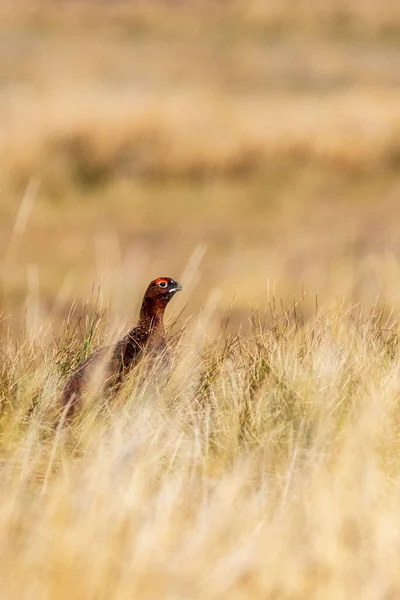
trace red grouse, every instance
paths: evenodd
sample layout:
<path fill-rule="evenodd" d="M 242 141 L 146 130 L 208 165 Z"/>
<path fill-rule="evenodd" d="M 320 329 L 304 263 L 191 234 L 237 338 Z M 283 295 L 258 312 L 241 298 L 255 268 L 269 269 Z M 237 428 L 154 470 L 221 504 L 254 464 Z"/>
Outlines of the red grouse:
<path fill-rule="evenodd" d="M 96 369 L 101 369 L 101 386 L 108 389 L 117 387 L 130 370 L 135 366 L 144 354 L 150 354 L 156 357 L 166 352 L 166 341 L 163 320 L 165 309 L 174 294 L 182 289 L 181 285 L 173 279 L 166 277 L 161 277 L 151 282 L 147 288 L 142 302 L 138 324 L 112 348 L 104 347 L 95 351 L 77 367 L 65 385 L 62 394 L 63 404 L 69 406 L 68 413 L 76 405 L 96 372 Z"/>

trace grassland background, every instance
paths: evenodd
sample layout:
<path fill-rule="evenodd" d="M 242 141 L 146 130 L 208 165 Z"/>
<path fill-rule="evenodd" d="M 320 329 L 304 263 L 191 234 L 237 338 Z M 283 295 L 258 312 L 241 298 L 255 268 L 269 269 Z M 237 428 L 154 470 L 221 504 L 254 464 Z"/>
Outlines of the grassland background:
<path fill-rule="evenodd" d="M 132 2 L 49 2 L 42 1 L 0 3 L 0 594 L 8 599 L 227 598 L 352 598 L 392 600 L 400 596 L 399 360 L 400 256 L 400 7 L 398 1 Z M 173 276 L 185 287 L 168 309 L 171 320 L 178 316 L 175 369 L 164 388 L 153 389 L 136 374 L 112 407 L 102 400 L 86 409 L 74 426 L 54 428 L 50 414 L 63 378 L 84 354 L 134 320 L 145 284 L 159 274 Z M 74 326 L 81 313 L 98 317 Z"/>
<path fill-rule="evenodd" d="M 317 293 L 324 304 L 336 298 L 373 303 L 378 295 L 398 306 L 398 212 L 400 133 L 398 7 L 396 2 L 284 2 L 216 3 L 3 3 L 1 8 L 0 113 L 1 198 L 0 205 L 3 311 L 15 325 L 24 320 L 26 296 L 38 295 L 42 317 L 49 315 L 53 324 L 64 317 L 73 299 L 88 299 L 92 286 L 101 284 L 107 302 L 116 290 L 127 302 L 117 310 L 120 318 L 133 318 L 137 297 L 150 277 L 166 272 L 180 278 L 195 251 L 202 283 L 185 294 L 189 312 L 197 311 L 213 289 L 220 289 L 222 312 L 235 295 L 232 318 L 246 324 L 248 304 L 264 306 L 268 287 L 289 303 L 305 289 L 312 307 Z M 30 181 L 34 190 L 16 217 Z"/>

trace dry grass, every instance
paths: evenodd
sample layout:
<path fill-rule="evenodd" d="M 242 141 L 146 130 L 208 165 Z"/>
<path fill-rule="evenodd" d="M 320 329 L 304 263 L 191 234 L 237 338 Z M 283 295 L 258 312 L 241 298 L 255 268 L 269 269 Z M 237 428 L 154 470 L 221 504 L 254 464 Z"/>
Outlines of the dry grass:
<path fill-rule="evenodd" d="M 399 2 L 391 1 L 145 2 L 19 2 L 0 5 L 0 320 L 0 557 L 1 595 L 8 600 L 115 599 L 330 598 L 395 599 L 400 596 L 399 361 L 400 310 L 398 201 L 400 192 Z M 169 309 L 175 355 L 174 370 L 164 385 L 152 385 L 136 372 L 113 403 L 97 397 L 69 427 L 54 426 L 54 408 L 59 387 L 74 365 L 99 343 L 109 342 L 135 318 L 143 289 L 151 278 L 165 274 L 181 280 L 184 290 Z"/>
<path fill-rule="evenodd" d="M 197 311 L 214 289 L 220 290 L 222 313 L 235 296 L 232 324 L 246 326 L 248 304 L 264 306 L 268 285 L 287 305 L 307 287 L 311 314 L 316 293 L 325 305 L 337 297 L 372 305 L 377 298 L 400 307 L 397 282 L 400 107 L 398 66 L 400 58 L 395 34 L 398 23 L 397 3 L 284 2 L 211 4 L 201 3 L 103 3 L 98 11 L 91 2 L 69 3 L 61 8 L 50 1 L 2 6 L 0 77 L 2 92 L 0 96 L 0 256 L 6 257 L 1 269 L 1 308 L 15 329 L 25 320 L 26 296 L 38 298 L 41 317 L 62 323 L 74 298 L 82 302 L 99 282 L 107 299 L 127 297 L 118 317 L 132 319 L 135 298 L 151 277 L 167 273 L 179 278 L 197 247 L 207 247 L 201 262 L 202 285 L 190 295 L 189 313 Z M 27 194 L 40 181 L 32 201 L 21 200 Z"/>
<path fill-rule="evenodd" d="M 230 29 L 243 30 L 252 34 L 303 32 L 316 34 L 378 36 L 396 35 L 400 14 L 397 0 L 358 0 L 350 4 L 345 0 L 311 0 L 307 3 L 294 0 L 232 0 L 222 3 L 205 0 L 192 0 L 172 3 L 167 0 L 157 0 L 132 2 L 128 0 L 98 3 L 92 0 L 73 0 L 61 6 L 54 0 L 17 0 L 11 4 L 5 3 L 0 9 L 4 26 L 20 24 L 26 27 L 49 29 L 63 32 L 72 28 L 86 33 L 88 24 L 101 32 L 138 34 L 150 29 L 160 33 L 181 33 L 189 30 L 190 34 L 221 27 L 221 23 Z"/>
<path fill-rule="evenodd" d="M 42 348 L 37 336 L 35 349 L 27 340 L 16 350 L 3 344 L 1 385 L 2 407 L 1 423 L 2 489 L 0 500 L 2 593 L 10 599 L 23 597 L 27 589 L 36 599 L 86 598 L 208 598 L 352 598 L 396 598 L 400 592 L 398 570 L 400 542 L 398 454 L 399 446 L 399 393 L 398 324 L 377 314 L 352 318 L 344 308 L 323 312 L 303 325 L 300 306 L 287 314 L 270 314 L 272 326 L 265 330 L 255 314 L 251 336 L 228 337 L 221 332 L 211 347 L 204 334 L 204 322 L 184 333 L 175 349 L 178 358 L 171 379 L 160 389 L 139 385 L 135 377 L 122 393 L 123 402 L 90 408 L 71 428 L 53 430 L 47 416 L 59 379 L 82 349 L 73 335 Z M 96 342 L 101 331 L 92 324 L 90 345 Z"/>
<path fill-rule="evenodd" d="M 139 178 L 156 179 L 175 178 L 206 179 L 212 177 L 244 177 L 264 171 L 272 161 L 277 164 L 328 166 L 347 171 L 362 172 L 378 168 L 386 170 L 397 169 L 400 155 L 400 96 L 398 90 L 375 93 L 363 90 L 331 92 L 318 98 L 309 94 L 268 93 L 232 98 L 226 94 L 195 92 L 140 94 L 128 90 L 116 95 L 94 91 L 63 94 L 27 98 L 26 104 L 21 103 L 17 114 L 8 114 L 8 133 L 3 140 L 0 156 L 8 174 L 16 172 L 21 181 L 26 181 L 31 173 L 38 173 L 52 189 L 71 184 L 89 186 L 114 180 Z"/>

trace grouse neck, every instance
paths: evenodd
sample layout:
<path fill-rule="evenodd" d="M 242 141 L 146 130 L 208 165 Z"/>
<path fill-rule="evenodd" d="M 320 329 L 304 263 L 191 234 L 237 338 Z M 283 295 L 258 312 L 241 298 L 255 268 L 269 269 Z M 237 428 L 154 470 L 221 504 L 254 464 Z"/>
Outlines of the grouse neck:
<path fill-rule="evenodd" d="M 142 330 L 142 328 L 148 332 L 152 331 L 156 331 L 159 333 L 164 334 L 164 327 L 163 320 L 166 304 L 158 299 L 154 299 L 145 297 L 143 300 L 140 312 L 138 325 Z"/>

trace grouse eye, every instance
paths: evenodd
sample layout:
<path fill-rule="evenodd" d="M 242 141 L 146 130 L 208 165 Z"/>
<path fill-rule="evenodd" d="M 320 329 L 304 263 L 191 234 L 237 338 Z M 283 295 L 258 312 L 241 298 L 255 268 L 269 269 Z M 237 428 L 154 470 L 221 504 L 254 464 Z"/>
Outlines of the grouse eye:
<path fill-rule="evenodd" d="M 167 283 L 165 281 L 161 281 L 158 285 L 163 288 L 167 287 Z"/>

